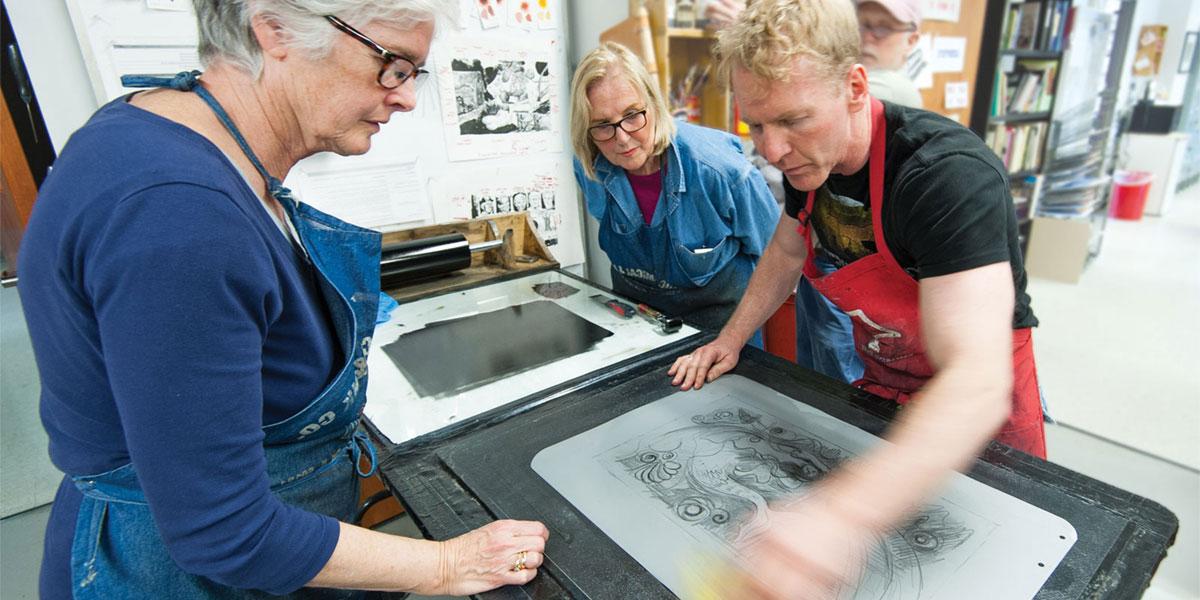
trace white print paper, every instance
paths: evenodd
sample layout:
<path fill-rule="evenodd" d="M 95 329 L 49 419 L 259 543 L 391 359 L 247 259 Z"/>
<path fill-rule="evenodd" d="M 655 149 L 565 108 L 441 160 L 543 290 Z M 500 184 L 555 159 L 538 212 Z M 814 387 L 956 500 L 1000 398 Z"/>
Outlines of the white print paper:
<path fill-rule="evenodd" d="M 907 58 L 906 67 L 909 77 L 914 83 L 918 89 L 928 89 L 933 87 L 932 48 L 932 35 L 921 35 L 912 52 Z"/>
<path fill-rule="evenodd" d="M 483 29 L 489 29 L 499 27 L 504 21 L 507 15 L 505 4 L 505 0 L 479 0 L 475 3 L 477 9 L 476 13 Z"/>
<path fill-rule="evenodd" d="M 946 72 L 953 73 L 959 73 L 963 71 L 965 64 L 965 58 L 967 39 L 963 37 L 949 36 L 935 36 L 932 43 L 933 57 L 933 72 L 938 73 Z"/>
<path fill-rule="evenodd" d="M 190 0 L 146 0 L 147 8 L 154 10 L 176 11 L 185 12 L 190 12 L 192 9 Z"/>
<path fill-rule="evenodd" d="M 944 98 L 945 109 L 949 110 L 962 109 L 967 107 L 969 103 L 969 89 L 968 82 L 963 81 L 961 82 L 946 82 Z"/>
<path fill-rule="evenodd" d="M 810 494 L 813 484 L 842 464 L 886 442 L 814 408 L 804 405 L 752 380 L 728 374 L 698 390 L 673 393 L 539 452 L 532 460 L 532 469 L 676 595 L 684 599 L 720 597 L 720 591 L 704 588 L 700 557 L 744 558 L 739 549 L 771 529 L 785 503 Z M 911 519 L 878 536 L 854 588 L 838 595 L 842 600 L 995 600 L 1033 597 L 1076 541 L 1077 532 L 1066 520 L 960 474 L 955 474 L 930 503 L 916 511 Z"/>
<path fill-rule="evenodd" d="M 925 21 L 937 21 L 958 22 L 960 17 L 961 7 L 961 0 L 922 0 L 922 19 Z"/>
<path fill-rule="evenodd" d="M 699 331 L 686 325 L 679 331 L 668 335 L 661 334 L 655 325 L 643 318 L 624 319 L 607 307 L 590 298 L 597 293 L 629 303 L 634 302 L 555 271 L 548 271 L 440 295 L 405 302 L 391 313 L 389 320 L 375 328 L 368 357 L 369 381 L 365 414 L 391 442 L 398 444 L 457 423 L 484 412 L 620 362 L 696 335 Z M 464 317 L 546 299 L 534 290 L 537 284 L 565 284 L 579 291 L 554 301 L 561 307 L 614 333 L 584 352 L 443 398 L 422 397 L 382 349 L 407 333 L 422 329 L 429 323 Z"/>
<path fill-rule="evenodd" d="M 381 230 L 394 229 L 399 225 L 427 221 L 431 216 L 431 209 L 424 182 L 416 160 L 370 163 L 363 161 L 331 159 L 327 165 L 301 167 L 295 185 L 301 198 L 305 203 L 355 225 Z"/>
<path fill-rule="evenodd" d="M 540 30 L 551 30 L 557 28 L 559 16 L 558 17 L 559 10 L 558 6 L 561 0 L 536 0 L 535 20 Z"/>
<path fill-rule="evenodd" d="M 508 20 L 507 24 L 509 28 L 528 30 L 534 29 L 535 25 L 534 7 L 535 3 L 534 0 L 508 0 Z"/>

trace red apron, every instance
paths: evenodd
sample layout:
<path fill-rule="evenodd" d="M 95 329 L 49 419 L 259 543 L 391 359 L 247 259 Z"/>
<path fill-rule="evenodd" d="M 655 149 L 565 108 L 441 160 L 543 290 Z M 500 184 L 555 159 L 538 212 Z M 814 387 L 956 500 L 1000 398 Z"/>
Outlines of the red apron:
<path fill-rule="evenodd" d="M 863 378 L 854 383 L 857 387 L 903 404 L 933 376 L 934 371 L 925 354 L 921 336 L 919 306 L 919 284 L 896 261 L 885 243 L 882 222 L 883 189 L 886 140 L 886 124 L 882 103 L 873 97 L 871 101 L 872 134 L 869 179 L 870 206 L 877 251 L 823 277 L 814 264 L 810 217 L 815 199 L 814 191 L 808 192 L 806 206 L 798 216 L 801 223 L 798 232 L 804 236 L 808 252 L 804 272 L 814 287 L 851 318 L 855 345 L 865 367 Z M 1011 416 L 997 436 L 998 441 L 1041 458 L 1046 456 L 1042 414 L 1030 328 L 1013 330 L 1013 356 L 1014 374 Z"/>

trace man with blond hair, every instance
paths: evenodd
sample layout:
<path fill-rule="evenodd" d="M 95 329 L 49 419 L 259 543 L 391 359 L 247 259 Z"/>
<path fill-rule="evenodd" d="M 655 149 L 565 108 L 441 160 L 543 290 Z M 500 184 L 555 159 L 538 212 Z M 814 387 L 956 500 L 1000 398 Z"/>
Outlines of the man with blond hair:
<path fill-rule="evenodd" d="M 1037 322 L 1030 309 L 1011 198 L 1003 165 L 972 132 L 938 115 L 872 99 L 860 54 L 858 22 L 850 0 L 756 0 L 718 37 L 717 56 L 759 152 L 786 175 L 786 209 L 737 309 L 714 341 L 677 360 L 669 372 L 681 389 L 699 388 L 736 366 L 743 343 L 783 303 L 802 273 L 853 321 L 855 347 L 866 369 L 857 387 L 906 405 L 886 435 L 890 443 L 849 462 L 823 480 L 803 500 L 776 514 L 772 529 L 747 549 L 745 564 L 754 572 L 747 582 L 761 597 L 833 597 L 840 585 L 851 584 L 871 543 L 932 496 L 954 470 L 965 468 L 991 437 L 1042 458 L 1045 448 L 1030 329 Z M 813 265 L 817 256 L 838 267 L 826 275 Z"/>

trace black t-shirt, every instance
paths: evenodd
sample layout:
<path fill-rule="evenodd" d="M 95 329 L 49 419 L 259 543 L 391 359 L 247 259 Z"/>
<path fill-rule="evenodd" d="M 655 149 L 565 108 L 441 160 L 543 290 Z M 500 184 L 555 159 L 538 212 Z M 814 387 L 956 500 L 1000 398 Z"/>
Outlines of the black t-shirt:
<path fill-rule="evenodd" d="M 889 248 L 899 265 L 916 279 L 950 274 L 1000 262 L 1011 263 L 1015 295 L 1013 328 L 1037 326 L 1026 289 L 1027 281 L 1019 246 L 1017 224 L 1005 168 L 999 159 L 973 132 L 937 114 L 884 102 L 887 130 L 884 177 L 883 231 Z M 815 196 L 812 219 L 817 256 L 839 267 L 876 252 L 869 203 L 869 162 L 859 172 L 848 176 L 832 174 Z M 785 179 L 785 212 L 794 219 L 806 203 L 807 193 L 792 188 Z"/>

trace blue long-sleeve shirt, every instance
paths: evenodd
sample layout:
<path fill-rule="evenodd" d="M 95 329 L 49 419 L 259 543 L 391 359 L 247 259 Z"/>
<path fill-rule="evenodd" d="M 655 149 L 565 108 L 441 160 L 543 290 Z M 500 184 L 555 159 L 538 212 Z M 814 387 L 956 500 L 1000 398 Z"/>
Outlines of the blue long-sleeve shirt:
<path fill-rule="evenodd" d="M 132 462 L 167 550 L 184 571 L 232 586 L 286 594 L 304 585 L 325 565 L 339 537 L 336 520 L 284 504 L 269 491 L 262 427 L 297 413 L 319 394 L 343 360 L 313 273 L 221 150 L 190 129 L 117 100 L 100 109 L 69 141 L 41 190 L 19 253 L 20 293 L 41 378 L 41 416 L 49 436 L 51 460 L 68 476 L 102 473 Z M 65 479 L 48 523 L 41 592 L 44 598 L 70 598 L 70 549 L 81 494 Z"/>

